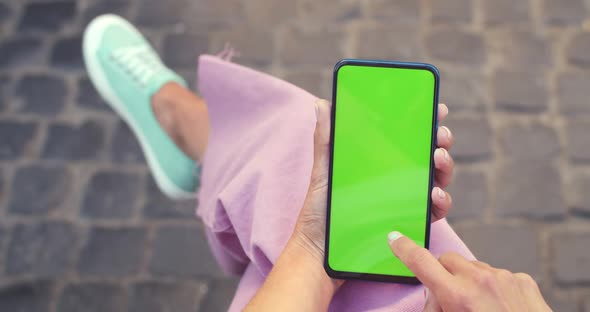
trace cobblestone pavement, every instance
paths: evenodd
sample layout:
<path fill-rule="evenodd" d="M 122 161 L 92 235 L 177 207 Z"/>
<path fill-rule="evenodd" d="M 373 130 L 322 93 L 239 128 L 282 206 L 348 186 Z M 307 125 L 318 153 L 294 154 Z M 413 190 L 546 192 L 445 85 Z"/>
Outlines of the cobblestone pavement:
<path fill-rule="evenodd" d="M 534 275 L 556 311 L 590 311 L 590 27 L 582 27 L 590 15 L 590 1 L 578 0 L 295 0 L 291 1 L 273 0 L 0 0 L 0 311 L 165 311 L 224 311 L 235 289 L 235 280 L 222 277 L 209 252 L 198 221 L 193 218 L 194 202 L 172 203 L 159 194 L 148 173 L 138 146 L 127 128 L 97 97 L 82 67 L 80 45 L 82 28 L 96 15 L 113 11 L 139 25 L 170 65 L 193 82 L 197 54 L 220 51 L 230 41 L 242 54 L 236 61 L 282 77 L 324 97 L 329 97 L 331 67 L 341 57 L 380 58 L 432 62 L 442 71 L 442 97 L 453 113 L 448 122 L 458 140 L 453 152 L 459 165 L 453 190 L 455 205 L 449 220 L 479 258 L 494 265 Z"/>

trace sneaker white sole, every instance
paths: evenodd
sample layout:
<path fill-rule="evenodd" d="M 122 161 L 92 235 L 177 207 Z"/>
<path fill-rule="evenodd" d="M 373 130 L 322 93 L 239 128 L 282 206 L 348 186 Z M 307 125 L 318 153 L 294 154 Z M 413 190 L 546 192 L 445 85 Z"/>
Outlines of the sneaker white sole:
<path fill-rule="evenodd" d="M 121 117 L 127 123 L 139 142 L 148 164 L 158 186 L 167 196 L 177 199 L 189 199 L 195 197 L 195 193 L 188 192 L 177 186 L 166 174 L 156 159 L 153 149 L 135 121 L 130 115 L 121 101 L 110 86 L 99 62 L 94 53 L 102 41 L 102 37 L 107 27 L 115 23 L 129 29 L 129 31 L 137 33 L 138 36 L 142 36 L 135 28 L 126 21 L 118 16 L 109 14 L 101 16 L 93 20 L 86 28 L 83 39 L 83 52 L 84 60 L 92 82 L 103 98 Z"/>

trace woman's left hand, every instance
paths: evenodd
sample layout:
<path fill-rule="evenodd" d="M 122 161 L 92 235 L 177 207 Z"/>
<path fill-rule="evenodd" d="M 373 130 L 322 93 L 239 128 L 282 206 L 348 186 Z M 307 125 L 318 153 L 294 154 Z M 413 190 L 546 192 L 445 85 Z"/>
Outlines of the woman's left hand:
<path fill-rule="evenodd" d="M 323 99 L 315 102 L 317 121 L 314 137 L 314 162 L 309 190 L 303 207 L 298 219 L 294 233 L 291 240 L 299 244 L 317 260 L 318 264 L 322 265 L 324 254 L 325 231 L 329 166 L 331 120 L 330 116 L 331 104 Z M 432 223 L 447 216 L 452 203 L 451 195 L 443 190 L 451 183 L 454 167 L 454 162 L 448 151 L 454 143 L 453 135 L 447 127 L 441 126 L 438 131 L 437 138 L 438 145 L 434 155 L 435 169 L 435 186 L 432 192 Z M 444 104 L 438 104 L 438 118 L 440 123 L 448 114 L 448 107 Z"/>
<path fill-rule="evenodd" d="M 295 230 L 290 240 L 275 264 L 264 284 L 244 310 L 249 311 L 275 311 L 277 306 L 284 306 L 283 310 L 294 311 L 326 311 L 335 293 L 344 281 L 332 279 L 327 275 L 323 268 L 328 177 L 329 173 L 330 121 L 330 104 L 324 100 L 316 102 L 316 111 L 317 121 L 314 139 L 314 161 L 310 186 L 304 205 L 298 219 Z M 435 187 L 431 195 L 433 205 L 432 210 L 433 222 L 446 216 L 451 205 L 451 196 L 441 189 L 450 183 L 454 166 L 453 161 L 447 151 L 453 143 L 452 135 L 446 127 L 440 127 L 438 133 L 438 140 L 439 146 L 434 155 L 436 171 Z M 443 119 L 448 113 L 447 107 L 441 103 L 439 107 L 439 120 Z"/>

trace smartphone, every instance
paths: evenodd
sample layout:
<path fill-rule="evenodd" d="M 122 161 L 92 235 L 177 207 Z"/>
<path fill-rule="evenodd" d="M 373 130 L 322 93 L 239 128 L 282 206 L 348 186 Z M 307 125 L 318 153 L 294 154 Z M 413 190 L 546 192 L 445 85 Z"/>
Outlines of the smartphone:
<path fill-rule="evenodd" d="M 324 268 L 331 277 L 341 279 L 354 279 L 415 284 L 419 283 L 414 274 L 393 255 L 388 245 L 387 234 L 394 230 L 399 231 L 420 245 L 428 248 L 431 217 L 431 193 L 433 185 L 434 163 L 433 157 L 436 145 L 438 91 L 440 78 L 438 70 L 431 64 L 347 59 L 336 64 L 334 71 L 330 168 L 329 177 Z"/>

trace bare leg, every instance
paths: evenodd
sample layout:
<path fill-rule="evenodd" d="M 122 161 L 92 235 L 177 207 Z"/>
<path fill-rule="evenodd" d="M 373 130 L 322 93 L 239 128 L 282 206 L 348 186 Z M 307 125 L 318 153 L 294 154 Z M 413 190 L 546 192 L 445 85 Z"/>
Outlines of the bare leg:
<path fill-rule="evenodd" d="M 170 82 L 163 86 L 152 98 L 151 105 L 157 120 L 165 131 L 182 151 L 192 159 L 196 161 L 202 160 L 207 145 L 209 130 L 209 119 L 206 105 L 203 99 L 199 97 L 184 87 L 174 82 Z"/>

